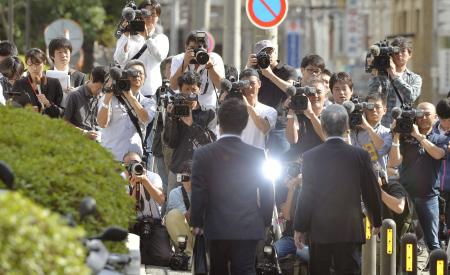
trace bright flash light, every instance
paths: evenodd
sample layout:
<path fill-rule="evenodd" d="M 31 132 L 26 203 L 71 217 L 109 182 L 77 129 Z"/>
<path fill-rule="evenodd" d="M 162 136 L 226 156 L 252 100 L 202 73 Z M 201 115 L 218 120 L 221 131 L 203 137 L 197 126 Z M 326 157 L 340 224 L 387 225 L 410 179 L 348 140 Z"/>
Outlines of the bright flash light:
<path fill-rule="evenodd" d="M 266 178 L 269 179 L 274 182 L 275 181 L 281 176 L 282 170 L 282 166 L 279 161 L 278 161 L 274 159 L 268 159 L 264 162 L 263 167 L 263 173 Z"/>

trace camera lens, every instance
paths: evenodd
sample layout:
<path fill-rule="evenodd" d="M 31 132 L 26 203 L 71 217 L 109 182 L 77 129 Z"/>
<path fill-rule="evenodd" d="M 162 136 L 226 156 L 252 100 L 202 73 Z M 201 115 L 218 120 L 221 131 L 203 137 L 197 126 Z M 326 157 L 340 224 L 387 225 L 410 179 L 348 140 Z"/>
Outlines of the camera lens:
<path fill-rule="evenodd" d="M 270 57 L 267 53 L 263 52 L 260 52 L 257 56 L 257 61 L 258 65 L 261 69 L 265 69 L 269 67 L 270 63 Z"/>
<path fill-rule="evenodd" d="M 207 52 L 203 49 L 199 49 L 196 53 L 195 56 L 198 63 L 198 64 L 203 65 L 205 65 L 209 60 L 209 56 Z"/>

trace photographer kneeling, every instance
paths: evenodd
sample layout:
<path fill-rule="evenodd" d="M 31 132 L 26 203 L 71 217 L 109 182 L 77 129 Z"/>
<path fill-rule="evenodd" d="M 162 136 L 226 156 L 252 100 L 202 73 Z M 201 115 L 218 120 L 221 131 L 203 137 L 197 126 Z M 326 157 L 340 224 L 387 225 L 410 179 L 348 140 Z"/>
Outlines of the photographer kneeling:
<path fill-rule="evenodd" d="M 420 224 L 424 232 L 425 240 L 429 250 L 440 249 L 438 238 L 439 220 L 439 189 L 438 176 L 441 164 L 440 160 L 444 158 L 446 154 L 448 141 L 447 136 L 438 134 L 431 131 L 436 118 L 436 113 L 434 105 L 430 103 L 424 102 L 418 105 L 418 110 L 409 109 L 395 110 L 396 114 L 392 114 L 395 119 L 392 128 L 394 132 L 392 146 L 389 155 L 389 167 L 393 167 L 400 166 L 400 182 L 405 188 L 412 199 L 419 218 Z"/>
<path fill-rule="evenodd" d="M 141 263 L 147 265 L 168 266 L 171 255 L 171 251 L 169 237 L 166 228 L 161 224 L 160 207 L 165 200 L 162 190 L 162 182 L 160 177 L 155 173 L 145 170 L 142 160 L 139 154 L 134 152 L 127 152 L 122 160 L 126 168 L 125 176 L 129 183 L 129 195 L 136 199 L 137 223 L 133 226 L 132 233 L 136 234 L 140 236 L 140 241 Z"/>
<path fill-rule="evenodd" d="M 182 185 L 173 189 L 170 193 L 166 211 L 165 222 L 168 231 L 172 241 L 176 245 L 178 245 L 178 240 L 176 239 L 180 236 L 187 236 L 186 245 L 186 249 L 185 251 L 188 256 L 192 255 L 194 241 L 192 233 L 191 233 L 189 224 L 190 220 L 190 210 L 191 184 L 192 160 L 185 160 L 181 166 L 181 171 L 177 178 L 177 182 L 180 182 Z"/>
<path fill-rule="evenodd" d="M 181 165 L 185 160 L 192 159 L 194 150 L 206 144 L 213 142 L 216 138 L 213 132 L 207 128 L 209 124 L 215 117 L 215 113 L 212 109 L 206 110 L 202 110 L 198 100 L 198 96 L 200 92 L 200 78 L 198 74 L 194 72 L 189 71 L 182 74 L 178 79 L 178 84 L 181 92 L 173 97 L 173 102 L 167 106 L 167 116 L 163 134 L 163 140 L 169 147 L 174 149 L 171 163 L 169 168 L 168 185 L 167 193 L 170 194 L 170 192 L 176 185 L 176 174 L 181 172 Z"/>

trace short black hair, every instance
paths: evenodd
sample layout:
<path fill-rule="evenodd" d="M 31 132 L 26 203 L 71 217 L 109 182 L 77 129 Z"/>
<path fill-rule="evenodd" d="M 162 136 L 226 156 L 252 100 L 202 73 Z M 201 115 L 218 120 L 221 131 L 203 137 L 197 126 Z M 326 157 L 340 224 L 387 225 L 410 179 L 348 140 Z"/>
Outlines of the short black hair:
<path fill-rule="evenodd" d="M 400 36 L 393 38 L 391 45 L 394 46 L 396 46 L 400 48 L 401 50 L 406 49 L 411 53 L 413 49 L 411 41 L 410 41 L 404 37 Z"/>
<path fill-rule="evenodd" d="M 322 73 L 331 77 L 333 73 L 329 70 L 325 68 Z"/>
<path fill-rule="evenodd" d="M 224 65 L 225 71 L 225 78 L 230 81 L 233 82 L 238 80 L 239 75 L 238 71 L 235 66 L 230 65 L 226 64 Z"/>
<path fill-rule="evenodd" d="M 54 59 L 55 51 L 59 49 L 68 49 L 71 54 L 73 49 L 71 43 L 67 38 L 63 37 L 59 37 L 51 40 L 49 44 L 49 55 L 53 62 Z"/>
<path fill-rule="evenodd" d="M 0 63 L 0 73 L 9 79 L 14 78 L 12 77 L 20 78 L 24 71 L 24 63 L 16 56 L 9 56 L 1 62 Z"/>
<path fill-rule="evenodd" d="M 448 98 L 444 98 L 439 101 L 436 106 L 436 112 L 439 117 L 439 118 L 444 119 L 450 118 L 450 99 Z"/>
<path fill-rule="evenodd" d="M 365 101 L 368 102 L 370 100 L 376 101 L 380 100 L 381 101 L 383 106 L 386 106 L 387 101 L 387 97 L 382 93 L 376 92 L 371 92 L 366 96 Z"/>
<path fill-rule="evenodd" d="M 338 82 L 343 82 L 343 83 L 348 85 L 351 90 L 353 90 L 353 84 L 351 76 L 348 73 L 344 72 L 339 72 L 333 74 L 330 79 L 329 84 L 330 89 L 333 90 L 334 85 Z"/>
<path fill-rule="evenodd" d="M 195 31 L 191 31 L 188 35 L 185 41 L 185 45 L 187 46 L 190 42 L 195 42 L 196 44 L 197 40 L 196 36 L 197 37 L 196 35 L 197 31 L 198 30 L 193 30 Z M 208 49 L 208 38 L 206 37 L 205 39 L 205 43 L 204 48 L 207 49 Z"/>
<path fill-rule="evenodd" d="M 245 128 L 247 124 L 249 115 L 248 114 L 247 107 L 243 101 L 237 98 L 226 98 L 220 106 L 218 110 L 218 117 L 219 125 L 223 132 L 223 133 L 227 133 L 240 135 Z"/>
<path fill-rule="evenodd" d="M 151 9 L 154 9 L 159 17 L 161 13 L 161 6 L 159 2 L 155 0 L 144 0 L 138 7 L 139 10 L 144 8 L 148 6 L 151 6 Z"/>
<path fill-rule="evenodd" d="M 252 68 L 248 68 L 244 69 L 241 73 L 240 72 L 239 79 L 248 78 L 252 76 L 254 76 L 258 78 L 258 80 L 260 79 L 259 75 L 257 71 L 258 70 L 256 70 Z"/>
<path fill-rule="evenodd" d="M 186 84 L 189 85 L 197 85 L 199 88 L 201 85 L 201 83 L 199 74 L 195 72 L 191 71 L 188 71 L 184 73 L 178 78 L 177 82 L 180 90 L 182 89 L 182 85 Z"/>
<path fill-rule="evenodd" d="M 319 68 L 323 71 L 325 70 L 325 64 L 324 59 L 320 56 L 316 54 L 311 54 L 304 57 L 301 62 L 301 68 L 305 68 L 309 65 L 315 66 Z"/>
<path fill-rule="evenodd" d="M 97 66 L 95 67 L 94 67 L 91 73 L 91 79 L 93 83 L 103 83 L 105 82 L 105 78 L 108 73 L 108 67 L 106 66 Z"/>
<path fill-rule="evenodd" d="M 166 58 L 160 63 L 160 73 L 164 80 L 164 73 L 165 67 L 167 64 L 171 64 L 172 62 L 172 60 L 173 56 L 170 56 Z"/>
<path fill-rule="evenodd" d="M 192 163 L 193 163 L 191 159 L 190 159 L 183 161 L 180 166 L 180 173 L 182 173 L 191 174 L 192 172 Z"/>
<path fill-rule="evenodd" d="M 47 62 L 47 58 L 45 54 L 41 49 L 37 48 L 32 48 L 28 50 L 25 55 L 25 60 L 26 64 L 30 59 L 32 63 L 41 63 L 46 64 Z"/>
<path fill-rule="evenodd" d="M 0 56 L 14 56 L 18 55 L 18 51 L 16 45 L 12 42 L 8 40 L 2 40 L 4 41 L 0 41 Z"/>

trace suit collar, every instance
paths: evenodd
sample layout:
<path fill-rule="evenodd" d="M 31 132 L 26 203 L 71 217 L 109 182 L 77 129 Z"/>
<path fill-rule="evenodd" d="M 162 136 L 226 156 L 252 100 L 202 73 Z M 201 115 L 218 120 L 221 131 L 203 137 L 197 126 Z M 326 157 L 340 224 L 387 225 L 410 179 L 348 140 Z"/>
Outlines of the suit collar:
<path fill-rule="evenodd" d="M 225 133 L 226 134 L 222 134 L 219 138 L 219 139 L 228 138 L 236 138 L 241 139 L 241 136 L 233 134 L 229 134 Z"/>
<path fill-rule="evenodd" d="M 346 143 L 343 138 L 334 137 L 327 139 L 325 142 L 325 144 L 346 144 Z"/>

